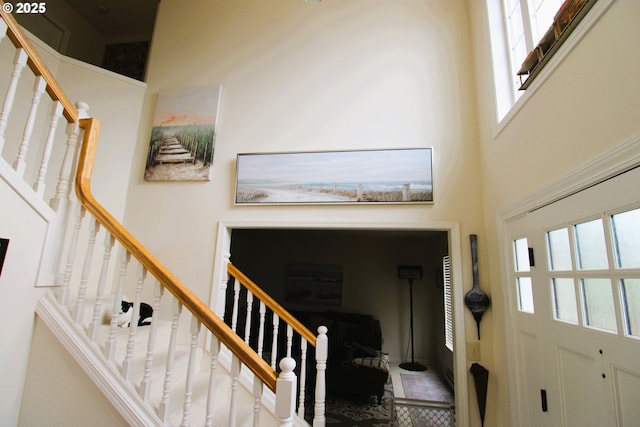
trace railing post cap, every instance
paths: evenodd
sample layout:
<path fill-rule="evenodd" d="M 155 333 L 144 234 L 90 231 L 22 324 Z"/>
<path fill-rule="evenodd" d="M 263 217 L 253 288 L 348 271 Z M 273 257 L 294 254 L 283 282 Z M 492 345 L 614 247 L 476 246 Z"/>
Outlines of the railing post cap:
<path fill-rule="evenodd" d="M 78 109 L 79 117 L 80 118 L 84 118 L 88 117 L 88 112 L 90 108 L 89 104 L 85 102 L 81 101 L 79 101 L 75 103 L 76 108 Z"/>
<path fill-rule="evenodd" d="M 321 335 L 326 335 L 328 331 L 328 328 L 325 326 L 319 326 L 317 330 L 317 332 Z"/>
<path fill-rule="evenodd" d="M 280 362 L 279 365 L 281 369 L 284 374 L 293 372 L 296 366 L 296 361 L 292 358 L 288 357 L 284 357 Z"/>

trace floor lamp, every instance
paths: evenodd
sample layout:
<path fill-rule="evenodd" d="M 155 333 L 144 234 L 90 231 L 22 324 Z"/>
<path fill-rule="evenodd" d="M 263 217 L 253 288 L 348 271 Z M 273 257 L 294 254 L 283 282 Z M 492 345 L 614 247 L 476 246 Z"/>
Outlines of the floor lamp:
<path fill-rule="evenodd" d="M 411 371 L 423 371 L 427 369 L 424 365 L 415 362 L 414 355 L 414 338 L 413 315 L 413 280 L 422 278 L 422 266 L 418 265 L 398 265 L 398 277 L 401 279 L 408 279 L 410 287 L 410 328 L 411 350 L 411 362 L 404 362 L 399 364 L 400 368 Z"/>

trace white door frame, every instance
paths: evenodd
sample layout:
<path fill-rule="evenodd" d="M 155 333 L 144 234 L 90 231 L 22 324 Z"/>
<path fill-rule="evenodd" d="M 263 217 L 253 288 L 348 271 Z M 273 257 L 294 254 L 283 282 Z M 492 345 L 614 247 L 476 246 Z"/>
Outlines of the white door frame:
<path fill-rule="evenodd" d="M 508 238 L 507 229 L 508 223 L 526 215 L 530 212 L 543 207 L 621 174 L 640 165 L 640 134 L 614 146 L 608 151 L 526 196 L 507 207 L 498 211 L 497 224 L 499 246 L 502 269 L 502 280 L 504 297 L 505 325 L 511 324 L 515 308 L 510 302 L 515 301 L 514 289 L 509 284 L 510 271 L 509 254 L 511 243 Z M 520 412 L 519 401 L 516 397 L 520 391 L 516 367 L 515 354 L 515 343 L 513 331 L 509 331 L 506 335 L 507 366 L 511 414 L 512 425 L 518 425 L 519 421 L 518 416 Z"/>
<path fill-rule="evenodd" d="M 453 283 L 454 341 L 454 367 L 456 418 L 458 427 L 465 427 L 469 426 L 468 381 L 464 314 L 465 310 L 463 302 L 465 285 L 462 270 L 461 242 L 460 237 L 460 226 L 458 222 L 410 222 L 396 223 L 385 221 L 364 222 L 342 221 L 321 222 L 313 221 L 284 221 L 256 219 L 257 220 L 221 220 L 218 225 L 213 276 L 213 283 L 211 295 L 210 306 L 214 312 L 221 314 L 224 307 L 224 294 L 219 290 L 226 289 L 227 275 L 225 265 L 230 256 L 231 234 L 233 229 L 248 229 L 252 228 L 273 229 L 300 229 L 361 230 L 392 231 L 400 230 L 407 231 L 446 231 L 448 235 L 449 254 L 451 258 Z"/>

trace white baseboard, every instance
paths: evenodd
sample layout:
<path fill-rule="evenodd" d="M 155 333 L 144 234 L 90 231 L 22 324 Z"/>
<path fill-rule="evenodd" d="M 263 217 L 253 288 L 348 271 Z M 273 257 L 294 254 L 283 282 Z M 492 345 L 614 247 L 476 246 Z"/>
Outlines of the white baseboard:
<path fill-rule="evenodd" d="M 141 398 L 122 378 L 108 362 L 96 345 L 92 343 L 73 321 L 68 313 L 57 301 L 53 293 L 49 290 L 39 301 L 36 308 L 36 312 L 52 332 L 128 423 L 132 426 L 146 427 L 153 426 L 162 426 L 163 424 L 152 409 Z"/>

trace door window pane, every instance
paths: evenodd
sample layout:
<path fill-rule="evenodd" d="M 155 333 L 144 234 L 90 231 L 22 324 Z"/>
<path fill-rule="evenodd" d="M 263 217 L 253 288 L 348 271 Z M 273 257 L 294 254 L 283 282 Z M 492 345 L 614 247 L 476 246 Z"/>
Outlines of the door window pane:
<path fill-rule="evenodd" d="M 554 278 L 552 281 L 552 286 L 554 301 L 554 316 L 556 319 L 576 324 L 578 324 L 578 315 L 574 284 L 574 280 L 571 278 Z"/>
<path fill-rule="evenodd" d="M 550 270 L 561 271 L 568 271 L 572 270 L 572 266 L 570 246 L 569 235 L 567 227 L 552 231 L 547 233 L 548 238 L 549 252 Z"/>
<path fill-rule="evenodd" d="M 613 231 L 617 264 L 618 268 L 636 268 L 640 267 L 640 208 L 635 210 L 613 215 L 612 220 Z"/>
<path fill-rule="evenodd" d="M 601 219 L 591 221 L 575 225 L 578 257 L 578 264 L 580 269 L 608 269 L 608 263 L 605 242 L 604 232 Z"/>
<path fill-rule="evenodd" d="M 640 337 L 640 279 L 623 279 L 621 282 L 621 289 L 624 311 L 624 320 L 627 330 L 627 334 L 637 337 Z"/>
<path fill-rule="evenodd" d="M 530 267 L 528 246 L 528 242 L 526 238 L 522 238 L 514 241 L 515 257 L 515 271 L 520 272 L 526 272 L 530 271 Z"/>
<path fill-rule="evenodd" d="M 585 317 L 585 321 L 587 325 L 610 331 L 617 332 L 616 319 L 611 283 L 610 279 L 590 278 L 581 279 L 583 296 Z"/>
<path fill-rule="evenodd" d="M 520 277 L 517 279 L 518 301 L 518 306 L 519 310 L 525 312 L 530 313 L 534 313 L 534 308 L 532 288 L 531 277 Z"/>

